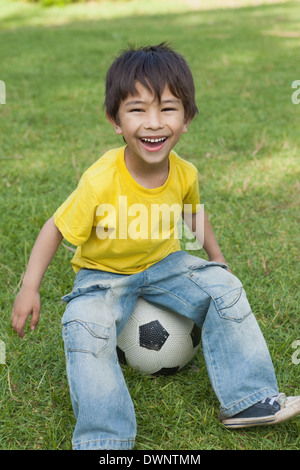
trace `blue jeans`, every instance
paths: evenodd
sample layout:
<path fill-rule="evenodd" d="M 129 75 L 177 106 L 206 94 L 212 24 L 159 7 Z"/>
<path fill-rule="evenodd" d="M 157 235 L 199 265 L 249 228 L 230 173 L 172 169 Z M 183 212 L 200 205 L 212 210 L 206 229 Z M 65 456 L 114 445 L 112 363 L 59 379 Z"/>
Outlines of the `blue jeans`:
<path fill-rule="evenodd" d="M 117 357 L 116 348 L 117 336 L 121 331 L 134 308 L 138 297 L 141 296 L 153 303 L 166 307 L 193 320 L 202 330 L 202 347 L 211 384 L 220 403 L 220 418 L 230 417 L 269 396 L 278 394 L 277 384 L 271 359 L 264 339 L 249 304 L 241 282 L 220 263 L 209 262 L 182 251 L 174 253 L 142 272 L 130 276 L 94 270 L 82 269 L 77 273 L 73 291 L 62 298 L 67 304 L 62 320 L 70 394 L 76 419 L 73 441 L 73 449 L 130 449 L 134 446 L 136 431 L 135 411 Z"/>

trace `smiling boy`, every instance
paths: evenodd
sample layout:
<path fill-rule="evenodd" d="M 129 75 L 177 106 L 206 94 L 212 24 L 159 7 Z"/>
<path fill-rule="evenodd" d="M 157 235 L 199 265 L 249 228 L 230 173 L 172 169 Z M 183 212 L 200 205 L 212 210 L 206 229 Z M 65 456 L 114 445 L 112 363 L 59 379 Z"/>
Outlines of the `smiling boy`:
<path fill-rule="evenodd" d="M 279 423 L 298 414 L 300 410 L 300 398 L 279 394 L 270 355 L 241 283 L 229 270 L 206 215 L 202 225 L 199 196 L 197 168 L 177 155 L 173 149 L 197 112 L 192 74 L 184 58 L 165 45 L 160 45 L 124 51 L 114 62 L 107 73 L 105 103 L 107 116 L 117 134 L 122 135 L 127 145 L 108 151 L 83 174 L 78 186 L 43 227 L 33 248 L 21 289 L 13 306 L 12 325 L 22 338 L 25 324 L 31 314 L 31 329 L 37 327 L 40 311 L 39 288 L 45 272 L 64 237 L 78 248 L 71 262 L 76 275 L 73 292 L 62 297 L 67 304 L 62 320 L 70 394 L 77 422 L 73 437 L 73 449 L 131 449 L 134 445 L 136 433 L 135 411 L 117 359 L 116 347 L 117 337 L 133 310 L 139 296 L 191 319 L 201 327 L 203 351 L 212 386 L 220 403 L 220 419 L 227 428 Z M 202 241 L 209 261 L 191 255 L 182 250 L 176 230 L 181 212 L 198 239 Z M 169 218 L 165 229 L 165 213 Z"/>
<path fill-rule="evenodd" d="M 163 185 L 167 179 L 169 172 L 169 155 L 179 140 L 182 134 L 187 132 L 190 119 L 185 118 L 184 108 L 181 100 L 174 97 L 166 85 L 163 90 L 159 101 L 152 91 L 137 82 L 136 87 L 137 96 L 133 96 L 129 95 L 120 105 L 118 116 L 116 121 L 108 115 L 109 120 L 112 122 L 117 134 L 123 135 L 127 145 L 125 152 L 125 163 L 130 173 L 138 183 L 145 187 L 158 187 Z M 152 178 L 148 178 L 150 170 Z"/>

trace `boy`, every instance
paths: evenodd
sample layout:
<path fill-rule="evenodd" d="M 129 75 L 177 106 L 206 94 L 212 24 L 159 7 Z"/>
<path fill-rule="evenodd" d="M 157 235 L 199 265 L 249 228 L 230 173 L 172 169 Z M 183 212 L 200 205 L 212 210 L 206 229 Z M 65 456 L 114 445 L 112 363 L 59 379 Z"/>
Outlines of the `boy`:
<path fill-rule="evenodd" d="M 221 406 L 220 419 L 227 428 L 278 423 L 298 414 L 300 410 L 300 397 L 288 398 L 278 392 L 273 366 L 264 340 L 240 282 L 229 270 L 206 215 L 201 226 L 197 169 L 182 159 L 172 150 L 197 112 L 192 75 L 184 58 L 163 44 L 157 46 L 125 51 L 112 64 L 107 74 L 105 103 L 107 116 L 117 134 L 122 135 L 126 145 L 108 152 L 84 173 L 77 188 L 44 225 L 33 248 L 21 289 L 13 306 L 12 325 L 22 338 L 27 318 L 32 315 L 31 330 L 37 326 L 40 309 L 39 287 L 44 274 L 63 238 L 77 247 L 72 263 L 76 276 L 73 292 L 63 297 L 67 305 L 62 321 L 69 385 L 73 408 L 77 420 L 73 438 L 73 449 L 133 449 L 136 432 L 134 408 L 117 359 L 116 339 L 132 311 L 139 296 L 190 318 L 202 328 L 202 345 L 210 379 Z M 179 216 L 178 207 L 197 238 L 201 241 L 210 261 L 206 261 L 182 251 L 176 229 Z"/>

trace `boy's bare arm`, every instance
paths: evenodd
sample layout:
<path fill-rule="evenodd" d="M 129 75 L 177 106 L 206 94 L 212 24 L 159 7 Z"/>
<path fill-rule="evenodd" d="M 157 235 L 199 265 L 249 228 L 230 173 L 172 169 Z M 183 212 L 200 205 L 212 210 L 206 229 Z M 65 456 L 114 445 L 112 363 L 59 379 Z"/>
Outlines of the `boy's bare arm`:
<path fill-rule="evenodd" d="M 224 263 L 227 265 L 227 263 L 222 253 L 215 236 L 211 225 L 208 217 L 204 210 L 201 209 L 200 211 L 191 215 L 187 214 L 184 215 L 184 219 L 190 229 L 196 237 L 196 238 L 203 247 L 208 256 L 210 261 L 214 261 Z"/>
<path fill-rule="evenodd" d="M 206 213 L 204 211 L 204 240 L 203 247 L 206 252 L 208 255 L 210 261 L 214 261 L 221 262 L 227 264 L 216 239 L 211 225 L 208 217 Z"/>
<path fill-rule="evenodd" d="M 20 337 L 25 336 L 24 327 L 29 316 L 32 315 L 31 322 L 31 330 L 35 328 L 39 320 L 40 310 L 40 300 L 39 289 L 44 275 L 56 252 L 63 238 L 55 224 L 52 216 L 45 224 L 41 230 L 32 250 L 21 288 L 17 296 L 13 307 L 11 319 L 13 327 Z"/>

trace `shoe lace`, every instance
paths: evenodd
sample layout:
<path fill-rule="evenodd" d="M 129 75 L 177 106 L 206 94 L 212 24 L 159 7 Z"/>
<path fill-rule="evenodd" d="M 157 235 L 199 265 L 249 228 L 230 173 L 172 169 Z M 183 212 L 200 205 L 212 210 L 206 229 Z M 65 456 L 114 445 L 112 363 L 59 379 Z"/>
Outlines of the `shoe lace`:
<path fill-rule="evenodd" d="M 272 397 L 268 397 L 262 400 L 261 403 L 266 403 L 266 401 L 271 405 L 273 405 L 275 401 L 280 404 L 285 398 L 287 396 L 283 393 L 281 393 L 277 395 Z"/>

